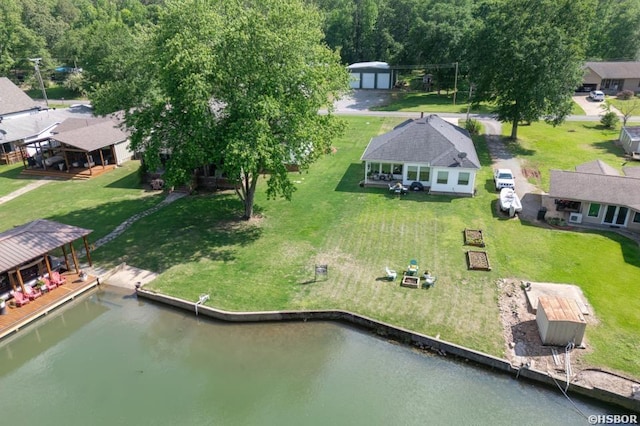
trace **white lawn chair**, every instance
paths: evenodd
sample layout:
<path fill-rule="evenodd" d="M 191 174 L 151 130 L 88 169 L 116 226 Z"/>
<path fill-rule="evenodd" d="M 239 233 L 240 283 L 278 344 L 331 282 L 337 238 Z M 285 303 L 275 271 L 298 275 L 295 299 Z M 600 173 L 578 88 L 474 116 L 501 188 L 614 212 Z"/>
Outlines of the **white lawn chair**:
<path fill-rule="evenodd" d="M 394 281 L 397 277 L 397 272 L 394 270 L 389 269 L 389 267 L 385 267 L 385 269 L 387 276 L 388 279 Z"/>

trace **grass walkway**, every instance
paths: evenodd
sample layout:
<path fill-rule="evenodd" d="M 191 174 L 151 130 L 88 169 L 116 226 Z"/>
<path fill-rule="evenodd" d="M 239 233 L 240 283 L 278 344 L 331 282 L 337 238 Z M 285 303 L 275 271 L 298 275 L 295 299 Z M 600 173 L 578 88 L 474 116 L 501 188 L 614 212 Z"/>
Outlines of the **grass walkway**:
<path fill-rule="evenodd" d="M 640 270 L 640 251 L 636 244 L 611 232 L 566 232 L 539 228 L 514 220 L 505 220 L 495 215 L 496 194 L 491 190 L 490 161 L 483 138 L 476 140 L 483 168 L 478 177 L 476 198 L 458 198 L 412 193 L 401 199 L 382 189 L 365 189 L 357 186 L 363 175 L 359 158 L 370 137 L 387 131 L 400 120 L 371 117 L 350 117 L 348 135 L 335 143 L 336 153 L 320 160 L 309 172 L 293 176 L 298 188 L 292 201 L 266 200 L 262 185 L 257 197 L 259 217 L 247 223 L 237 220 L 241 207 L 234 193 L 204 194 L 182 199 L 132 225 L 123 236 L 95 251 L 93 259 L 107 266 L 122 262 L 163 273 L 151 286 L 156 290 L 194 301 L 203 293 L 211 294 L 210 305 L 229 310 L 257 310 L 335 308 L 345 309 L 500 356 L 505 350 L 497 305 L 497 280 L 505 276 L 538 281 L 573 283 L 580 285 L 598 315 L 601 325 L 587 329 L 588 342 L 595 351 L 587 358 L 596 365 L 612 368 L 640 377 L 640 362 L 634 354 L 639 352 L 640 291 L 635 284 Z M 401 271 L 412 257 L 419 260 L 421 269 L 430 269 L 439 279 L 432 290 L 411 290 L 383 280 L 385 265 Z M 462 233 L 464 227 L 484 229 L 493 271 L 467 271 Z M 326 281 L 313 282 L 313 264 L 328 263 L 330 272 Z"/>

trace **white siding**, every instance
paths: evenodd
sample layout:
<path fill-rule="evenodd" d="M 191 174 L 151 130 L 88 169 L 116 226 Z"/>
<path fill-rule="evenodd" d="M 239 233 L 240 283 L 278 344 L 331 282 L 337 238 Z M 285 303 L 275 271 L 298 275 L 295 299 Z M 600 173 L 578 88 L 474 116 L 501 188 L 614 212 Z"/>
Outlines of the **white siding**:
<path fill-rule="evenodd" d="M 467 194 L 472 195 L 474 192 L 476 171 L 472 169 L 444 168 L 434 168 L 431 169 L 431 191 L 438 192 Z M 469 173 L 469 177 L 468 184 L 464 185 L 458 184 L 459 177 L 461 172 Z M 448 178 L 446 183 L 438 183 L 438 176 L 439 172 L 448 172 Z"/>
<path fill-rule="evenodd" d="M 114 145 L 114 149 L 116 158 L 116 165 L 120 165 L 124 162 L 130 160 L 133 156 L 133 152 L 130 148 L 130 144 L 129 139 L 125 141 L 118 144 Z"/>

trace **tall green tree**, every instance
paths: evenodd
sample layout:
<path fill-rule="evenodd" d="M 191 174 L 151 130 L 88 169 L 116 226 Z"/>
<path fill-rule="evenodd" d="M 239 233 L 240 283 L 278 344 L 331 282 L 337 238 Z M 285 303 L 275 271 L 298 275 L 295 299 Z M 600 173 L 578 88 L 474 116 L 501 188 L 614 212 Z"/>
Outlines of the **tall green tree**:
<path fill-rule="evenodd" d="M 604 0 L 599 0 L 596 11 L 596 18 L 592 27 L 588 46 L 587 55 L 590 59 L 611 61 L 620 60 L 632 61 L 640 59 L 640 2 L 636 0 L 622 0 L 618 1 Z"/>
<path fill-rule="evenodd" d="M 469 60 L 471 81 L 476 84 L 475 100 L 494 102 L 499 120 L 512 123 L 511 137 L 517 139 L 518 124 L 522 121 L 533 122 L 542 118 L 554 125 L 560 124 L 572 110 L 571 95 L 582 80 L 584 51 L 594 6 L 594 0 L 490 0 L 480 5 L 477 11 L 477 25 L 470 39 Z"/>
<path fill-rule="evenodd" d="M 166 14 L 160 18 L 152 50 L 147 57 L 148 68 L 153 70 L 153 86 L 135 109 L 127 116 L 127 124 L 133 129 L 132 142 L 135 149 L 144 149 L 146 159 L 152 167 L 158 164 L 158 154 L 165 149 L 172 154 L 165 168 L 169 183 L 185 182 L 196 167 L 212 162 L 221 166 L 228 177 L 239 183 L 237 193 L 244 205 L 243 218 L 252 217 L 257 183 L 261 173 L 268 172 L 267 193 L 269 197 L 281 196 L 290 199 L 295 189 L 287 171 L 287 163 L 296 162 L 304 169 L 330 148 L 331 141 L 343 128 L 332 114 L 319 115 L 317 111 L 348 88 L 348 76 L 337 54 L 324 45 L 319 12 L 297 0 L 176 0 L 168 3 Z"/>

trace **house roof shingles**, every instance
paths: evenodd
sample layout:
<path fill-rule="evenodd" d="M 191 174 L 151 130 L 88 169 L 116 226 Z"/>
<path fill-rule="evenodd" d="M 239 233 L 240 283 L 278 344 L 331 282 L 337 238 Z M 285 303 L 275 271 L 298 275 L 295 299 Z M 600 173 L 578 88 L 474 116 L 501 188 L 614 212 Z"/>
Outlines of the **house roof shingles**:
<path fill-rule="evenodd" d="M 111 117 L 100 117 L 88 119 L 67 119 L 55 129 L 56 134 L 51 137 L 57 141 L 87 151 L 91 151 L 122 142 L 128 139 L 129 133 L 121 129 L 119 121 Z"/>
<path fill-rule="evenodd" d="M 6 77 L 0 77 L 0 115 L 8 114 L 41 108 L 38 104 Z"/>
<path fill-rule="evenodd" d="M 636 78 L 640 78 L 640 62 L 586 62 L 585 67 L 589 68 L 603 79 L 615 79 Z"/>
<path fill-rule="evenodd" d="M 600 160 L 596 160 L 579 165 L 575 167 L 576 171 L 582 173 L 586 173 L 601 174 L 615 176 L 620 176 L 620 173 L 616 169 Z"/>
<path fill-rule="evenodd" d="M 549 195 L 554 198 L 575 200 L 626 206 L 640 211 L 640 179 L 632 176 L 618 176 L 603 174 L 556 170 L 550 170 L 550 188 Z"/>
<path fill-rule="evenodd" d="M 92 230 L 77 227 L 43 219 L 39 219 L 32 222 L 11 229 L 0 234 L 0 272 L 4 272 L 47 253 L 66 244 L 90 234 Z"/>
<path fill-rule="evenodd" d="M 424 163 L 438 167 L 457 167 L 475 169 L 480 169 L 480 163 L 473 143 L 467 131 L 445 121 L 436 115 L 430 115 L 423 118 L 405 121 L 386 134 L 372 138 L 361 158 L 364 161 L 375 161 Z"/>

